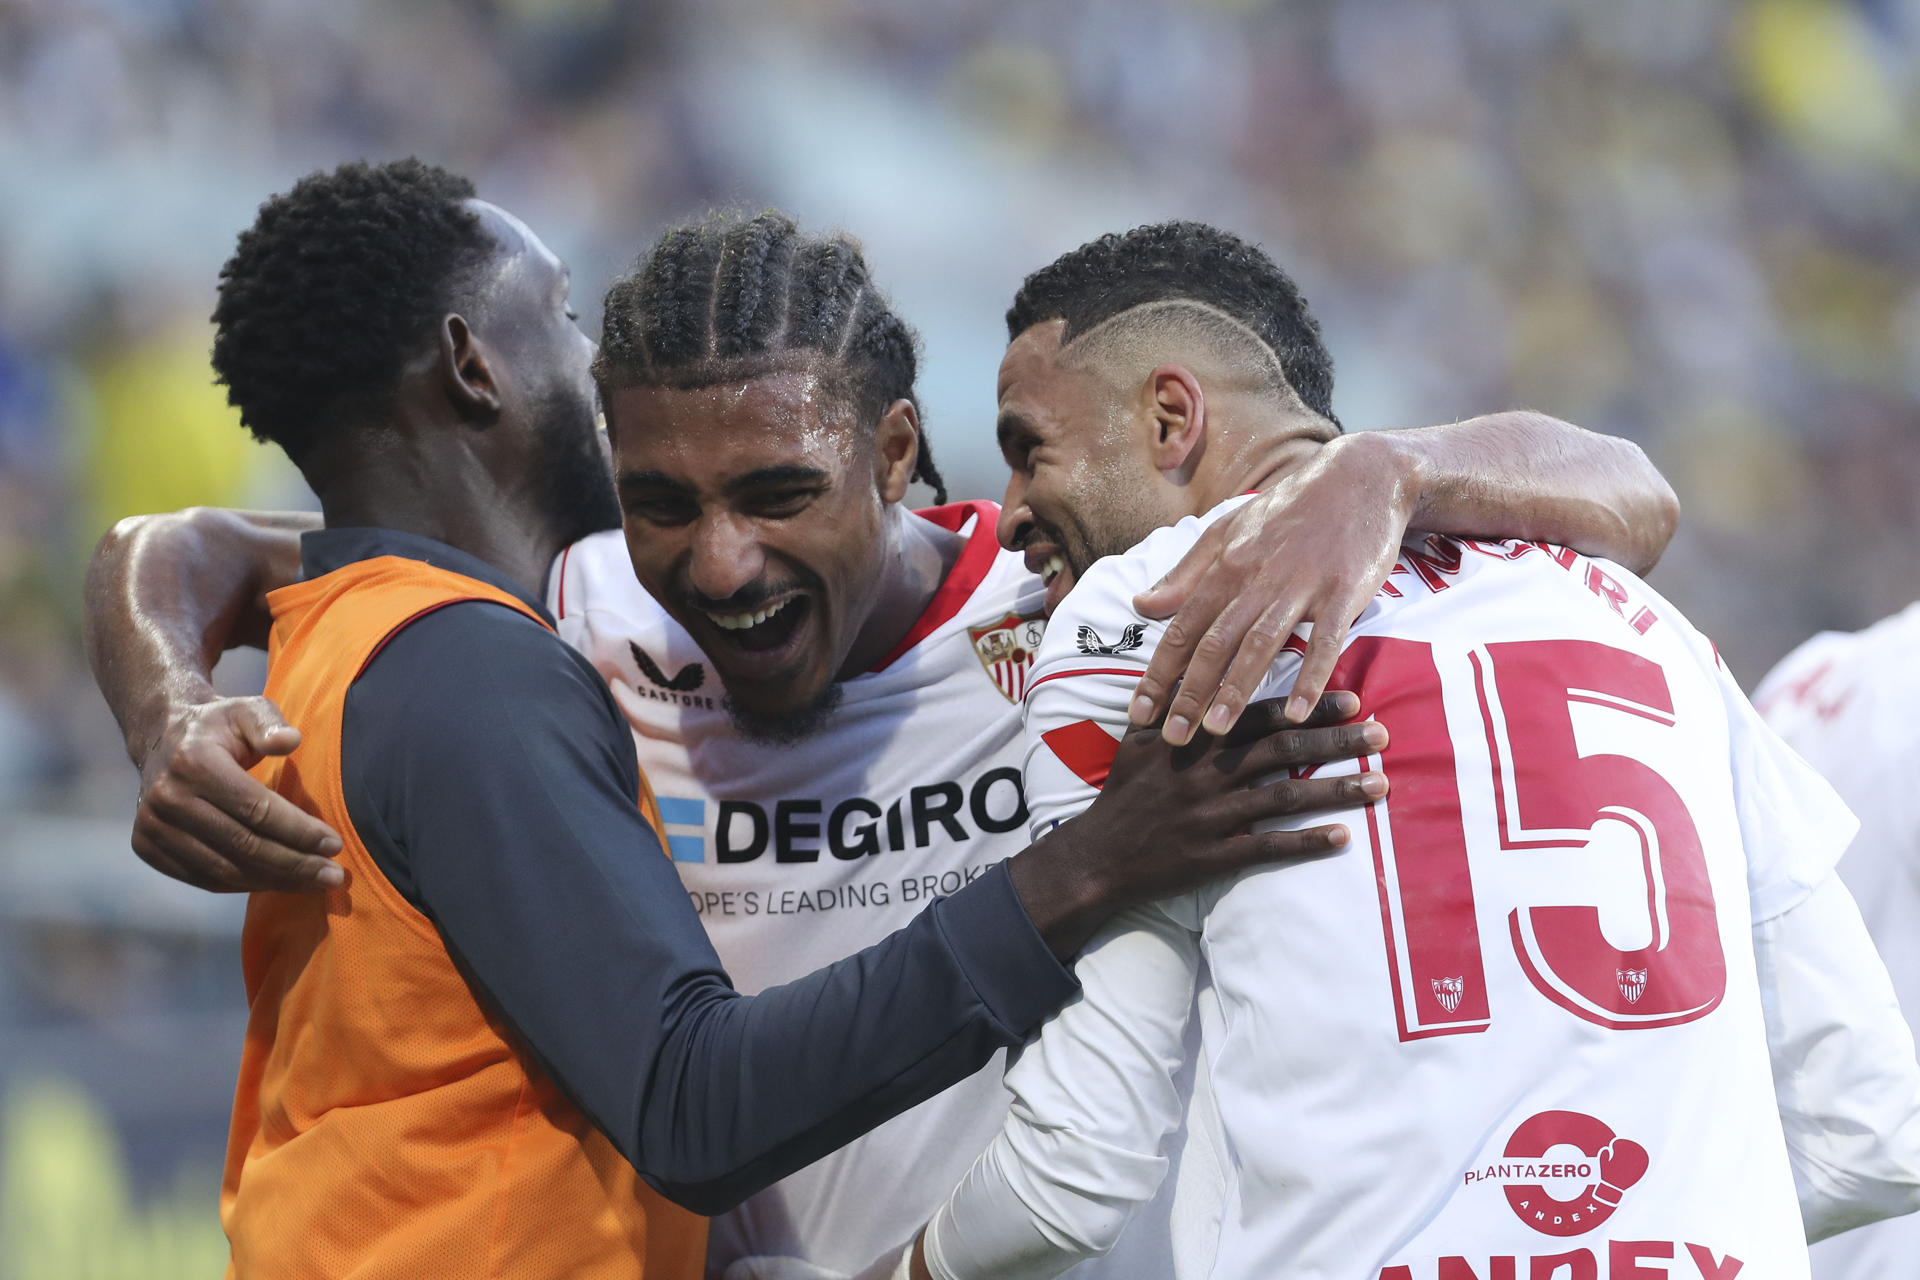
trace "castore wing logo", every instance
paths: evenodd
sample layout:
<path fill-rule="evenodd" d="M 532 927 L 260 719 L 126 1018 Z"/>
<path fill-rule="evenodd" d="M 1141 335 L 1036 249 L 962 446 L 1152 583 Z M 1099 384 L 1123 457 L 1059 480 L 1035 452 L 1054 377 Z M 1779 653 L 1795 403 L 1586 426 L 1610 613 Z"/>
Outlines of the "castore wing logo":
<path fill-rule="evenodd" d="M 629 645 L 632 656 L 641 673 L 655 685 L 664 689 L 677 692 L 689 692 L 701 688 L 705 678 L 705 669 L 702 663 L 689 663 L 671 677 L 667 676 L 642 648 L 630 640 Z"/>
<path fill-rule="evenodd" d="M 1081 625 L 1076 634 L 1077 645 L 1082 653 L 1091 655 L 1095 654 L 1116 655 L 1141 648 L 1144 641 L 1145 623 L 1132 623 L 1125 626 L 1118 640 L 1112 644 L 1106 644 L 1091 625 Z"/>

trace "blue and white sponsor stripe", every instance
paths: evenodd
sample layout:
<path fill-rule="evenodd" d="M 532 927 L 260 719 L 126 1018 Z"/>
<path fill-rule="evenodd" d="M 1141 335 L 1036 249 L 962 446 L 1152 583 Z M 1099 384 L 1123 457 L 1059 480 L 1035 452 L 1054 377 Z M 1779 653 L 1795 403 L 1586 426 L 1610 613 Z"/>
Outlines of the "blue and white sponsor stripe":
<path fill-rule="evenodd" d="M 706 804 L 705 799 L 660 795 L 656 798 L 666 831 L 669 855 L 675 862 L 703 862 L 707 861 Z"/>

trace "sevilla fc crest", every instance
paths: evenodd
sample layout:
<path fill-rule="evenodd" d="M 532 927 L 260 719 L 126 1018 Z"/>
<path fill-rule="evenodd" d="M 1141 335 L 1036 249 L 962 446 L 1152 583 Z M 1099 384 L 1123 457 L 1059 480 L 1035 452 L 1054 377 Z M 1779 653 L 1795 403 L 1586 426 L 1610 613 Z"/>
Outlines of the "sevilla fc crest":
<path fill-rule="evenodd" d="M 1621 969 L 1617 971 L 1617 981 L 1623 998 L 1630 1004 L 1637 1003 L 1644 993 L 1647 981 L 1648 971 L 1645 967 L 1638 969 Z"/>
<path fill-rule="evenodd" d="M 984 626 L 968 629 L 976 653 L 996 687 L 1009 701 L 1017 704 L 1024 698 L 1028 676 L 1045 630 L 1045 621 L 1043 616 L 1024 616 L 1010 613 L 1000 620 Z"/>
<path fill-rule="evenodd" d="M 1445 1011 L 1450 1014 L 1456 1011 L 1461 1001 L 1464 990 L 1464 976 L 1452 976 L 1431 980 L 1432 991 Z"/>

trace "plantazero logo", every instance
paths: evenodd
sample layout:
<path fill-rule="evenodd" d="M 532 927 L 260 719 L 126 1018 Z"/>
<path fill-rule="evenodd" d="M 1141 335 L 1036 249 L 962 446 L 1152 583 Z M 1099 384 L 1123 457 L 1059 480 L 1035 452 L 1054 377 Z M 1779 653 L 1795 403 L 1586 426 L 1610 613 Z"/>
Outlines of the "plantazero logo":
<path fill-rule="evenodd" d="M 1747 1265 L 1742 1259 L 1701 1244 L 1672 1239 L 1587 1239 L 1584 1244 L 1567 1239 L 1596 1231 L 1612 1217 L 1624 1198 L 1648 1174 L 1649 1154 L 1639 1143 L 1620 1137 L 1596 1117 L 1569 1111 L 1546 1111 L 1533 1116 L 1514 1129 L 1500 1161 L 1466 1171 L 1466 1187 L 1499 1184 L 1514 1214 L 1532 1230 L 1557 1239 L 1533 1245 L 1548 1252 L 1468 1256 L 1430 1252 L 1421 1260 L 1386 1263 L 1375 1280 L 1641 1280 L 1696 1275 L 1702 1280 L 1737 1280 Z M 1636 1212 L 1663 1207 L 1642 1197 Z"/>
<path fill-rule="evenodd" d="M 1649 1162 L 1648 1152 L 1636 1142 L 1618 1137 L 1604 1122 L 1579 1112 L 1549 1111 L 1532 1116 L 1515 1130 L 1503 1151 L 1507 1161 L 1467 1172 L 1466 1183 L 1489 1181 L 1502 1183 L 1506 1198 L 1520 1220 L 1541 1233 L 1559 1237 L 1577 1236 L 1595 1229 L 1611 1217 L 1625 1193 L 1645 1176 Z"/>

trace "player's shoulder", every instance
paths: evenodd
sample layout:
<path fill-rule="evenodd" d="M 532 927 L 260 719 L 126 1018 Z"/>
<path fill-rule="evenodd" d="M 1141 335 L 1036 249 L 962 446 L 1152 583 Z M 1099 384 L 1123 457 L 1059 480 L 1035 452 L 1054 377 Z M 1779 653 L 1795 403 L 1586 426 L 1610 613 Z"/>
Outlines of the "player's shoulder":
<path fill-rule="evenodd" d="M 1135 665 L 1145 665 L 1165 628 L 1166 621 L 1143 618 L 1134 608 L 1133 600 L 1172 569 L 1195 544 L 1209 526 L 1246 501 L 1239 497 L 1203 513 L 1156 530 L 1125 552 L 1103 557 L 1087 568 L 1048 620 L 1037 665 L 1051 668 L 1062 662 L 1095 663 L 1111 666 L 1114 659 L 1124 659 Z"/>
<path fill-rule="evenodd" d="M 1909 659 L 1920 643 L 1920 606 L 1918 602 L 1857 632 L 1827 631 L 1816 634 L 1792 650 L 1761 679 L 1754 691 L 1753 704 L 1776 730 L 1803 751 L 1842 719 L 1857 726 L 1890 718 L 1903 727 L 1895 731 L 1910 738 L 1911 710 L 1920 699 L 1920 671 Z"/>
<path fill-rule="evenodd" d="M 406 709 L 404 714 L 386 717 L 400 724 L 402 736 L 432 736 L 441 723 L 424 718 L 430 708 L 442 708 L 442 720 L 464 722 L 512 707 L 554 708 L 568 704 L 586 707 L 597 716 L 607 705 L 606 687 L 589 662 L 546 626 L 521 612 L 489 600 L 468 600 L 426 613 L 394 634 L 362 671 L 352 691 L 357 702 Z"/>
<path fill-rule="evenodd" d="M 577 622 L 589 613 L 615 614 L 637 625 L 648 624 L 667 618 L 665 611 L 636 578 L 621 529 L 611 529 L 589 535 L 564 548 L 551 566 L 547 588 L 547 606 L 565 634 L 568 622 Z"/>
<path fill-rule="evenodd" d="M 1823 632 L 1804 644 L 1783 660 L 1782 666 L 1799 659 L 1803 661 L 1840 655 L 1858 665 L 1889 666 L 1895 669 L 1884 671 L 1883 676 L 1899 678 L 1914 670 L 1910 663 L 1889 661 L 1911 654 L 1920 643 L 1920 601 L 1915 603 L 1856 632 Z"/>
<path fill-rule="evenodd" d="M 1107 557 L 1095 563 L 1088 576 L 1095 579 L 1110 577 L 1115 588 L 1128 589 L 1128 599 L 1151 586 L 1176 566 L 1213 525 L 1228 517 L 1252 500 L 1255 495 L 1247 494 L 1234 497 L 1201 514 L 1184 518 L 1173 524 L 1156 529 L 1122 555 Z"/>
<path fill-rule="evenodd" d="M 1081 576 L 1055 613 L 1055 624 L 1065 617 L 1088 621 L 1110 621 L 1118 614 L 1133 616 L 1132 599 L 1165 576 L 1197 543 L 1209 527 L 1246 503 L 1250 495 L 1229 500 L 1198 516 L 1188 516 L 1174 524 L 1156 529 L 1125 552 L 1100 558 Z"/>
<path fill-rule="evenodd" d="M 1019 618 L 1039 618 L 1043 608 L 1044 588 L 1038 577 L 1027 569 L 1022 554 L 1002 548 L 996 539 L 1000 505 L 987 500 L 969 500 L 916 510 L 913 514 L 963 539 L 958 555 L 928 612 L 944 621 L 930 630 L 926 639 L 952 625 L 975 629 L 1002 621 L 1010 615 Z"/>

